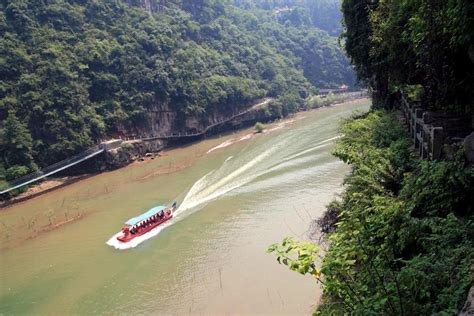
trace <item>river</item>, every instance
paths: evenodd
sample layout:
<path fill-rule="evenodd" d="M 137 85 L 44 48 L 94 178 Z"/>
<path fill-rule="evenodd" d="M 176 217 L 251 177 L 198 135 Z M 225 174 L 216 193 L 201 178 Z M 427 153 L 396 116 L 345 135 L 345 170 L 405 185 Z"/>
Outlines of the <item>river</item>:
<path fill-rule="evenodd" d="M 162 157 L 98 175 L 0 211 L 0 314 L 204 314 L 234 315 L 251 314 L 310 314 L 321 295 L 315 279 L 292 272 L 277 264 L 274 255 L 265 253 L 267 246 L 290 235 L 307 240 L 310 221 L 321 215 L 325 206 L 342 188 L 343 179 L 350 169 L 330 154 L 338 137 L 337 128 L 342 119 L 351 116 L 354 111 L 367 111 L 370 105 L 368 99 L 297 114 L 294 118 L 269 125 L 266 133 L 251 136 L 251 129 L 208 139 L 195 144 L 165 151 Z M 166 204 L 175 199 L 180 206 L 174 219 L 155 236 L 127 250 L 118 250 L 105 243 L 122 228 L 123 222 L 158 204 Z"/>

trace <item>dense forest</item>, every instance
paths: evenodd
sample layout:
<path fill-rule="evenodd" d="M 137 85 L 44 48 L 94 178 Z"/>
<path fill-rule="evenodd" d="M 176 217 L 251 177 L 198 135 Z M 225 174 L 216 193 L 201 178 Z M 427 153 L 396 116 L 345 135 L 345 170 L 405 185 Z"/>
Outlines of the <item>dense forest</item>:
<path fill-rule="evenodd" d="M 344 20 L 343 41 L 360 80 L 366 83 L 372 92 L 373 108 L 371 112 L 348 120 L 341 127 L 342 136 L 333 154 L 352 167 L 352 171 L 345 181 L 345 192 L 328 206 L 325 215 L 315 222 L 316 231 L 323 234 L 323 246 L 288 238 L 281 243 L 270 246 L 269 251 L 276 253 L 279 262 L 300 273 L 313 275 L 322 285 L 324 295 L 322 304 L 315 313 L 319 315 L 453 315 L 459 312 L 474 281 L 472 270 L 474 262 L 474 225 L 473 202 L 474 167 L 465 154 L 466 145 L 459 139 L 444 144 L 445 155 L 443 160 L 422 160 L 413 153 L 413 139 L 408 136 L 399 111 L 400 93 L 406 94 L 410 102 L 417 102 L 418 106 L 447 119 L 459 117 L 472 121 L 474 93 L 474 3 L 470 1 L 394 0 L 382 1 L 360 0 L 343 0 L 342 5 Z"/>
<path fill-rule="evenodd" d="M 340 7 L 341 3 L 340 0 L 316 0 L 318 1 L 309 0 L 234 0 L 235 5 L 248 9 L 252 9 L 271 10 L 280 23 L 290 23 L 294 25 L 307 26 L 311 25 L 323 30 L 327 31 L 330 35 L 337 36 L 341 33 L 342 29 L 341 24 L 342 16 Z"/>
<path fill-rule="evenodd" d="M 36 169 L 60 160 L 94 144 L 96 140 L 105 138 L 121 124 L 139 124 L 151 106 L 158 103 L 168 103 L 182 117 L 212 113 L 215 109 L 243 107 L 260 98 L 267 96 L 289 100 L 297 104 L 321 88 L 336 87 L 344 83 L 352 85 L 355 77 L 351 66 L 332 35 L 338 33 L 337 27 L 316 17 L 314 5 L 308 6 L 309 1 L 295 1 L 295 10 L 302 14 L 279 18 L 274 11 L 280 4 L 275 3 L 267 8 L 224 0 L 181 1 L 59 0 L 0 0 L 0 113 L 1 125 L 0 176 L 12 179 Z M 294 110 L 294 105 L 277 101 L 275 110 L 285 113 Z M 321 1 L 321 6 L 328 10 L 339 11 L 331 2 Z M 299 24 L 298 18 L 306 21 Z"/>
<path fill-rule="evenodd" d="M 416 0 L 394 1 L 344 0 L 342 6 L 346 28 L 344 35 L 346 51 L 355 65 L 359 78 L 367 83 L 372 89 L 376 105 L 385 106 L 392 106 L 393 94 L 401 89 L 405 89 L 431 109 L 443 109 L 454 112 L 472 113 L 472 101 L 474 97 L 474 3 L 468 0 L 450 1 Z"/>

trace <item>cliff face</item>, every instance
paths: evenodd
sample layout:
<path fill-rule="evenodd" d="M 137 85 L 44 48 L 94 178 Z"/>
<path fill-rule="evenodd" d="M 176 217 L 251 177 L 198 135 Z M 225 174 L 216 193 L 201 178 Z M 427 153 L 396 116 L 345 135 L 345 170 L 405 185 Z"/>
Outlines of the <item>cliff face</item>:
<path fill-rule="evenodd" d="M 191 133 L 198 133 L 206 130 L 205 134 L 209 135 L 232 130 L 239 128 L 251 126 L 258 121 L 263 122 L 267 122 L 276 118 L 276 117 L 269 113 L 264 106 L 256 108 L 234 118 L 232 111 L 227 113 L 216 111 L 205 116 L 190 116 L 180 119 L 176 112 L 171 109 L 168 104 L 162 103 L 157 103 L 155 107 L 151 108 L 146 114 L 144 119 L 141 123 L 128 126 L 121 126 L 119 132 L 121 138 L 126 140 L 120 142 L 115 148 L 108 150 L 106 155 L 98 164 L 98 169 L 102 170 L 119 168 L 149 155 L 153 157 L 152 153 L 156 153 L 170 144 L 180 144 L 195 141 L 203 136 L 204 134 L 192 137 L 164 139 L 145 139 L 151 138 L 157 135 L 173 135 Z M 205 129 L 210 126 L 215 126 L 211 129 Z M 222 124 L 216 124 L 224 121 Z"/>
<path fill-rule="evenodd" d="M 258 104 L 262 100 L 256 100 L 245 108 L 227 107 L 224 109 L 215 109 L 204 114 L 198 114 L 188 115 L 179 113 L 166 102 L 155 102 L 145 113 L 141 121 L 137 122 L 130 122 L 129 124 L 117 126 L 117 135 L 111 135 L 120 138 L 144 138 L 155 137 L 159 135 L 190 134 L 203 132 L 206 128 L 217 123 L 228 119 L 234 115 L 243 111 L 251 107 L 255 104 Z M 240 124 L 247 121 L 252 121 L 257 117 L 263 120 L 266 120 L 264 112 L 258 114 L 256 110 L 252 112 L 235 119 L 233 124 Z"/>

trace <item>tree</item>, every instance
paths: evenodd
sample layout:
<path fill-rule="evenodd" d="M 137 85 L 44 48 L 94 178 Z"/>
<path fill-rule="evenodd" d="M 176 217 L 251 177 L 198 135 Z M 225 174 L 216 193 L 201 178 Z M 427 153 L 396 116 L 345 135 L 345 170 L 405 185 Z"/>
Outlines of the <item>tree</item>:
<path fill-rule="evenodd" d="M 472 39 L 474 35 L 474 3 L 468 0 L 450 1 L 416 0 L 393 0 L 381 1 L 359 0 L 344 0 L 342 4 L 345 28 L 344 37 L 346 50 L 356 69 L 359 79 L 367 83 L 373 91 L 374 104 L 381 106 L 391 107 L 391 93 L 407 86 L 421 85 L 425 93 L 422 102 L 427 108 L 472 113 L 472 100 L 474 96 L 474 59 L 472 55 Z"/>
<path fill-rule="evenodd" d="M 258 133 L 262 133 L 265 128 L 265 125 L 260 122 L 257 122 L 254 127 L 256 132 Z"/>
<path fill-rule="evenodd" d="M 227 0 L 201 0 L 195 1 L 173 0 L 146 1 L 138 0 L 51 1 L 20 0 L 0 2 L 0 118 L 6 118 L 9 109 L 15 109 L 15 115 L 23 127 L 18 132 L 23 138 L 21 150 L 9 151 L 1 149 L 0 162 L 6 169 L 14 165 L 27 166 L 34 160 L 41 168 L 85 149 L 104 137 L 124 130 L 131 134 L 147 130 L 156 130 L 147 124 L 161 124 L 150 118 L 149 113 L 165 103 L 178 119 L 166 133 L 185 128 L 186 116 L 193 116 L 205 122 L 210 115 L 234 113 L 263 97 L 270 96 L 277 98 L 291 90 L 304 99 L 314 87 L 335 87 L 347 82 L 353 73 L 336 39 L 307 22 L 308 0 L 296 0 L 298 8 L 290 15 L 294 23 L 279 23 L 271 11 L 260 11 L 258 6 L 237 7 Z M 276 116 L 287 115 L 300 106 L 288 98 L 286 104 L 275 105 L 272 109 Z M 270 9 L 285 4 L 286 0 L 267 1 Z"/>
<path fill-rule="evenodd" d="M 6 163 L 7 168 L 17 165 L 20 166 L 25 166 L 31 170 L 35 169 L 35 164 L 34 164 L 32 148 L 33 145 L 31 136 L 25 124 L 18 119 L 14 110 L 10 110 L 4 124 L 2 132 L 3 140 L 2 153 L 3 159 Z"/>

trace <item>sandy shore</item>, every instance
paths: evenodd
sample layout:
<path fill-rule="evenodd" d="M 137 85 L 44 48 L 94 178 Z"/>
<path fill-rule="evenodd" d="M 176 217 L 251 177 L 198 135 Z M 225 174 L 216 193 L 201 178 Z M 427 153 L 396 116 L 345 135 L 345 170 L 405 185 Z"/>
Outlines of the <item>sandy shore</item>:
<path fill-rule="evenodd" d="M 26 191 L 8 200 L 0 202 L 0 209 L 23 201 L 28 200 L 49 192 L 79 181 L 92 176 L 95 174 L 83 174 L 85 175 L 72 176 L 68 176 L 49 179 L 41 182 L 31 187 Z"/>

